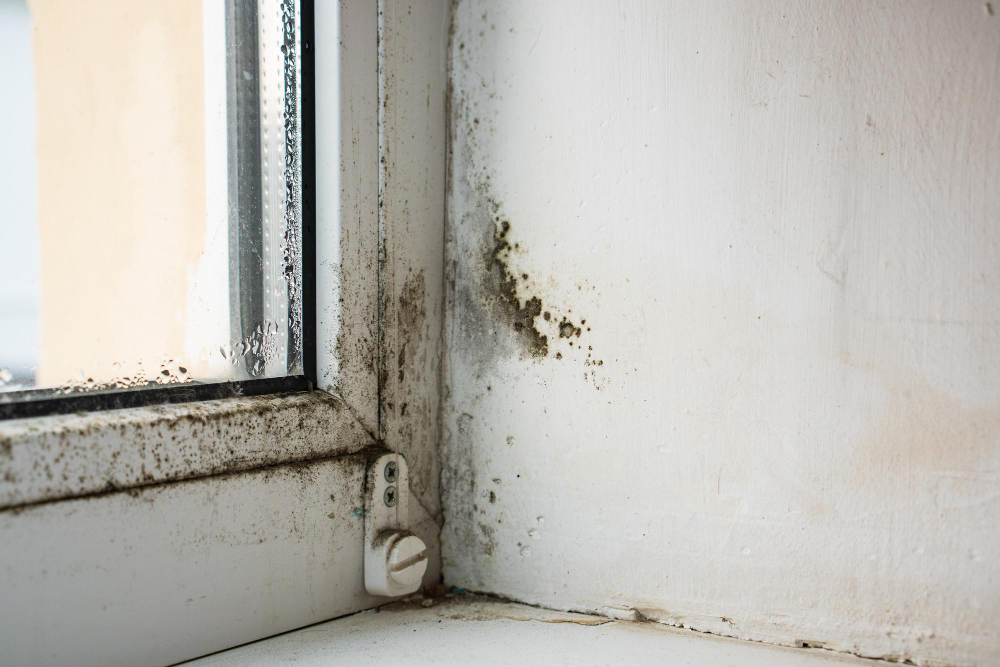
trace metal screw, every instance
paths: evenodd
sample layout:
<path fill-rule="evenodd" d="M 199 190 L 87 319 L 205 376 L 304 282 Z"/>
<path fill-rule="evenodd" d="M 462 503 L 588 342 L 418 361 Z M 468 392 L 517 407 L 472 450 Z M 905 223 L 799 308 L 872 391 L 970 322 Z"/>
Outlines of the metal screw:
<path fill-rule="evenodd" d="M 394 483 L 397 478 L 397 465 L 395 461 L 391 461 L 386 464 L 384 471 L 384 476 L 386 481 L 390 483 Z"/>
<path fill-rule="evenodd" d="M 395 505 L 397 500 L 396 493 L 396 489 L 394 486 L 390 486 L 385 490 L 384 497 L 384 501 L 387 506 L 391 507 Z"/>

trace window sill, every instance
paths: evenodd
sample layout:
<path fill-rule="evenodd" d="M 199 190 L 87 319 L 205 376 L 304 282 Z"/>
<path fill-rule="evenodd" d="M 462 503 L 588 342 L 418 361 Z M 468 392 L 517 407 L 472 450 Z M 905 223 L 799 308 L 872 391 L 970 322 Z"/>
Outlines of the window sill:
<path fill-rule="evenodd" d="M 326 665 L 335 664 L 380 667 L 391 663 L 417 666 L 464 665 L 518 666 L 529 664 L 685 665 L 767 667 L 870 665 L 883 663 L 818 649 L 796 649 L 707 635 L 657 624 L 614 620 L 600 616 L 552 611 L 478 596 L 462 596 L 441 600 L 427 609 L 419 602 L 391 604 L 192 661 L 199 667 L 256 666 L 280 664 Z"/>

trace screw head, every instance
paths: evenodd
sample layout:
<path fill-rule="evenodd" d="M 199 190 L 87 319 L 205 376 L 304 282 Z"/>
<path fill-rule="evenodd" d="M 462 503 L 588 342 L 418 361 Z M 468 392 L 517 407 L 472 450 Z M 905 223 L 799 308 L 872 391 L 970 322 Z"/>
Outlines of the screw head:
<path fill-rule="evenodd" d="M 384 471 L 384 477 L 386 481 L 390 483 L 394 483 L 397 479 L 398 470 L 396 461 L 391 461 L 386 464 Z"/>
<path fill-rule="evenodd" d="M 396 489 L 394 486 L 390 486 L 385 490 L 384 497 L 384 501 L 387 506 L 391 507 L 395 505 L 397 500 Z"/>
<path fill-rule="evenodd" d="M 428 560 L 425 553 L 426 546 L 417 536 L 407 535 L 395 542 L 388 555 L 387 562 L 387 567 L 390 577 L 398 584 L 412 590 L 418 586 L 428 566 Z"/>

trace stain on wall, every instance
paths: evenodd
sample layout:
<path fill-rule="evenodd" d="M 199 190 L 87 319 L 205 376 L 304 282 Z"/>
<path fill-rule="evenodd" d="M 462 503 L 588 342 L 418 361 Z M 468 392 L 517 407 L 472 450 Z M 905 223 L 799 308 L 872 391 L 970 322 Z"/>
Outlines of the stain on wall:
<path fill-rule="evenodd" d="M 458 0 L 453 9 L 445 323 L 443 484 L 445 577 L 448 583 L 562 609 L 629 610 L 654 621 L 735 637 L 927 664 L 991 664 L 999 660 L 1000 544 L 992 520 L 1000 509 L 996 472 L 1000 467 L 1000 263 L 1000 189 L 1000 125 L 993 110 L 1000 105 L 1000 32 L 978 3 L 832 3 L 789 8 L 766 2 L 630 3 Z"/>
<path fill-rule="evenodd" d="M 510 222 L 500 218 L 498 204 L 489 201 L 496 225 L 493 234 L 493 243 L 485 263 L 486 278 L 484 282 L 488 286 L 493 302 L 497 307 L 493 319 L 507 322 L 517 336 L 519 346 L 525 354 L 535 357 L 544 357 L 549 353 L 548 337 L 540 332 L 536 327 L 535 322 L 542 314 L 542 300 L 537 296 L 526 297 L 522 300 L 518 293 L 518 278 L 509 270 L 508 259 L 513 248 L 507 239 L 510 229 Z M 523 279 L 527 279 L 527 274 L 523 274 Z"/>

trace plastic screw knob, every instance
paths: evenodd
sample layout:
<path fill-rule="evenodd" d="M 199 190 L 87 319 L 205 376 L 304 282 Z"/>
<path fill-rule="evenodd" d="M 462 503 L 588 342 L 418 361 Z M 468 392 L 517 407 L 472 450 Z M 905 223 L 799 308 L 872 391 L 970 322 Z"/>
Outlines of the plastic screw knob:
<path fill-rule="evenodd" d="M 391 548 L 388 557 L 388 569 L 391 577 L 394 581 L 402 586 L 413 587 L 419 584 L 428 566 L 428 561 L 424 552 L 426 547 L 421 539 L 412 535 L 407 535 L 396 541 Z"/>

